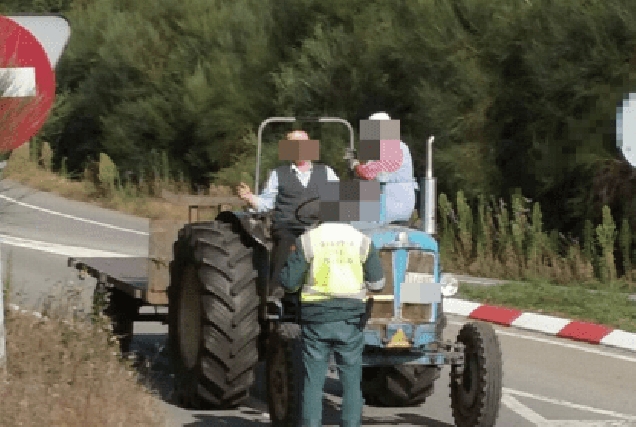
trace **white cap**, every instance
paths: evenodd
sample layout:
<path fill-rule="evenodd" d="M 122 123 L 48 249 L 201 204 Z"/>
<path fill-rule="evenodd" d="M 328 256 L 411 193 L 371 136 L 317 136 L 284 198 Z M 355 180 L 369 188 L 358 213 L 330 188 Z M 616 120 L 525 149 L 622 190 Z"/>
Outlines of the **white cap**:
<path fill-rule="evenodd" d="M 383 112 L 377 112 L 379 113 L 372 114 L 369 118 L 369 120 L 391 120 L 390 116 L 387 113 Z"/>

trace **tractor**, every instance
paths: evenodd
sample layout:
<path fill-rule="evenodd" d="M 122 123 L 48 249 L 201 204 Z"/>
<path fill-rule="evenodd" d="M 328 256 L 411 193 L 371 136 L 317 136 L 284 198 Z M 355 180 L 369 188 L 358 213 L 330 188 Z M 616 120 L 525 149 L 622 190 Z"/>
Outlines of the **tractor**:
<path fill-rule="evenodd" d="M 277 427 L 296 426 L 300 419 L 300 398 L 303 374 L 300 353 L 300 307 L 298 294 L 288 294 L 281 298 L 270 291 L 270 255 L 272 251 L 271 213 L 226 210 L 221 207 L 242 205 L 237 197 L 178 196 L 166 193 L 163 198 L 189 207 L 189 222 L 156 219 L 150 222 L 149 256 L 137 258 L 68 258 L 68 266 L 79 270 L 80 279 L 89 275 L 97 279 L 94 297 L 94 309 L 109 317 L 115 335 L 119 337 L 122 354 L 130 350 L 134 321 L 161 321 L 168 324 L 168 345 L 174 377 L 174 395 L 178 403 L 187 408 L 234 408 L 245 402 L 255 381 L 255 369 L 260 362 L 265 362 L 267 399 L 272 424 Z M 443 339 L 446 318 L 443 311 L 444 298 L 452 297 L 458 291 L 458 282 L 452 275 L 442 273 L 439 247 L 435 237 L 436 181 L 432 173 L 432 136 L 427 143 L 426 176 L 419 179 L 419 223 L 388 223 L 384 219 L 384 184 L 380 181 L 380 221 L 352 222 L 353 226 L 370 237 L 380 252 L 386 283 L 383 292 L 369 294 L 365 316 L 362 391 L 366 404 L 388 407 L 420 406 L 432 394 L 443 365 L 450 365 L 451 408 L 456 425 L 460 427 L 486 427 L 496 425 L 502 391 L 502 360 L 500 344 L 491 325 L 479 322 L 465 323 L 454 341 Z M 307 121 L 344 124 L 349 129 L 350 145 L 345 151 L 345 160 L 355 157 L 354 130 L 348 121 L 338 118 L 314 118 L 274 117 L 261 122 L 258 132 L 255 189 L 259 188 L 260 161 L 263 131 L 268 124 Z M 216 206 L 218 214 L 210 221 L 200 220 L 199 211 L 206 206 Z M 301 219 L 302 204 L 296 211 L 296 218 L 310 227 L 312 218 Z M 156 312 L 142 313 L 140 308 L 152 308 Z M 159 308 L 168 306 L 168 314 L 158 312 Z"/>
<path fill-rule="evenodd" d="M 169 269 L 168 305 L 169 345 L 175 381 L 175 393 L 182 406 L 197 408 L 232 408 L 244 403 L 254 382 L 256 364 L 265 361 L 268 405 L 273 426 L 295 426 L 299 422 L 302 373 L 300 353 L 299 296 L 287 294 L 283 299 L 270 296 L 269 285 L 270 254 L 272 247 L 270 213 L 225 210 L 219 213 L 214 220 L 188 223 L 178 232 Z M 461 427 L 494 426 L 498 415 L 502 389 L 502 360 L 500 344 L 492 326 L 479 322 L 464 324 L 455 341 L 443 340 L 446 318 L 443 312 L 443 300 L 457 292 L 458 282 L 452 275 L 442 273 L 439 246 L 435 239 L 436 181 L 432 174 L 432 137 L 428 140 L 426 176 L 419 180 L 419 228 L 411 223 L 392 224 L 383 222 L 384 199 L 381 195 L 381 220 L 376 222 L 354 222 L 353 226 L 370 237 L 380 252 L 387 284 L 380 294 L 368 294 L 362 388 L 366 404 L 393 407 L 421 405 L 431 393 L 444 365 L 450 365 L 451 406 L 456 425 Z M 259 125 L 254 189 L 258 190 L 263 129 L 270 123 L 292 123 L 296 120 L 344 124 L 349 129 L 350 143 L 344 158 L 355 155 L 354 131 L 350 123 L 340 118 L 316 118 L 272 117 Z"/>

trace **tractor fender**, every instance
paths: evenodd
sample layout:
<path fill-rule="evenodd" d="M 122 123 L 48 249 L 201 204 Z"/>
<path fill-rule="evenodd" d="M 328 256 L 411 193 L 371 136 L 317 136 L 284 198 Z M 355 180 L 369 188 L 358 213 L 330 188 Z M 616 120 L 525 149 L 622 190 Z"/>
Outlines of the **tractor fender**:
<path fill-rule="evenodd" d="M 250 237 L 254 241 L 262 247 L 267 249 L 267 237 L 263 228 L 262 223 L 256 216 L 258 214 L 252 214 L 248 212 L 243 212 L 223 211 L 216 216 L 215 220 L 239 226 L 243 233 Z"/>

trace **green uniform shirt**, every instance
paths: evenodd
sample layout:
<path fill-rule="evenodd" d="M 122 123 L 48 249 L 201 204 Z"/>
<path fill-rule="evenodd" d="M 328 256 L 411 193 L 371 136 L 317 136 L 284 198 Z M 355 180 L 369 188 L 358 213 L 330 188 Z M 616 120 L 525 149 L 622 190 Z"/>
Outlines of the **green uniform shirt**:
<path fill-rule="evenodd" d="M 357 299 L 339 298 L 313 303 L 303 303 L 301 307 L 301 321 L 321 323 L 356 319 L 364 314 L 366 307 L 365 302 Z M 291 293 L 299 292 L 304 283 L 306 274 L 310 266 L 305 257 L 299 237 L 295 244 L 295 249 L 289 256 L 280 276 L 281 283 L 286 292 Z M 378 282 L 383 279 L 384 275 L 378 251 L 375 246 L 371 243 L 368 256 L 363 267 L 365 282 Z"/>

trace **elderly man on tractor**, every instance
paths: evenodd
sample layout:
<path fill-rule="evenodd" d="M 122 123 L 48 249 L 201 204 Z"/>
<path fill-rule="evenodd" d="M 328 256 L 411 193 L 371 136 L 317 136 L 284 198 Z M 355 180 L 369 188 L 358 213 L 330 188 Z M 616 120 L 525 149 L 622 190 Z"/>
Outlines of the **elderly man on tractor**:
<path fill-rule="evenodd" d="M 238 189 L 238 194 L 240 198 L 246 201 L 259 212 L 274 210 L 272 224 L 273 249 L 270 279 L 270 295 L 282 294 L 279 277 L 284 264 L 296 239 L 306 230 L 306 226 L 298 222 L 294 214 L 297 207 L 311 198 L 319 196 L 319 189 L 328 182 L 338 182 L 339 178 L 330 166 L 311 161 L 317 159 L 317 153 L 308 154 L 303 148 L 313 144 L 317 147 L 318 141 L 310 140 L 308 134 L 300 129 L 287 134 L 287 141 L 294 141 L 299 145 L 298 153 L 290 157 L 296 157 L 291 163 L 277 167 L 270 175 L 263 192 L 258 196 L 252 193 L 248 185 L 241 182 Z M 283 153 L 279 152 L 279 157 L 290 158 L 289 153 Z M 310 159 L 302 157 L 315 157 Z"/>

